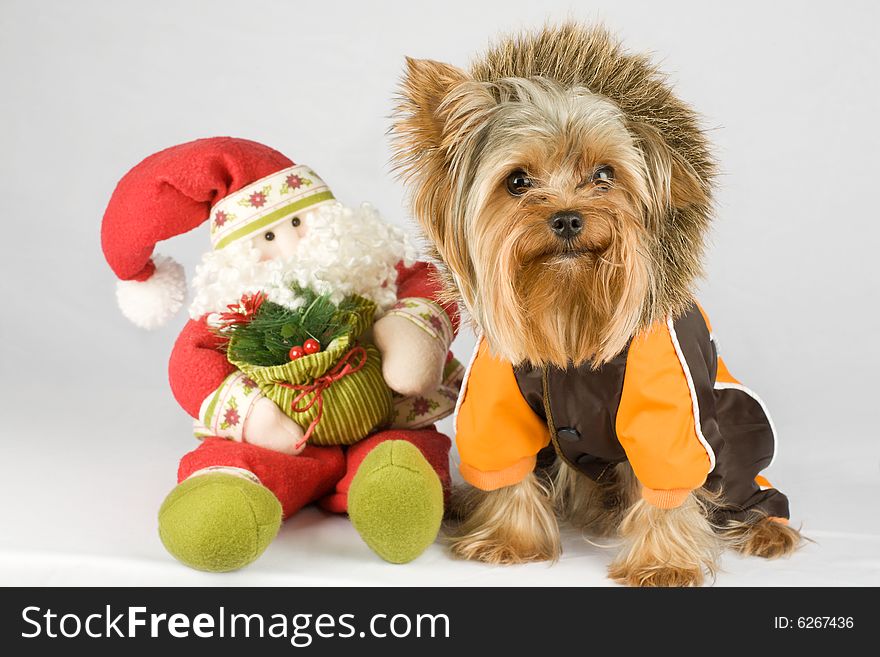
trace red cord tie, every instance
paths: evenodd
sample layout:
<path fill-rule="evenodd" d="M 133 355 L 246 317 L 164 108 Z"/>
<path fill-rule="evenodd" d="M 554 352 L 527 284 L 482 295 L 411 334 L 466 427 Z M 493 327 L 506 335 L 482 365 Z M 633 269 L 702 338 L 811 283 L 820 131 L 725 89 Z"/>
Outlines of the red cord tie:
<path fill-rule="evenodd" d="M 291 406 L 293 412 L 300 413 L 308 412 L 317 402 L 317 414 L 308 427 L 303 438 L 296 446 L 298 448 L 309 440 L 322 417 L 323 411 L 323 391 L 336 382 L 348 375 L 357 372 L 363 368 L 367 360 L 367 354 L 364 348 L 360 346 L 355 346 L 342 356 L 335 366 L 309 384 L 293 384 L 278 382 L 283 387 L 298 391 L 300 392 L 293 400 Z M 301 408 L 299 404 L 311 393 L 315 395 Z M 358 363 L 357 358 L 361 358 Z"/>

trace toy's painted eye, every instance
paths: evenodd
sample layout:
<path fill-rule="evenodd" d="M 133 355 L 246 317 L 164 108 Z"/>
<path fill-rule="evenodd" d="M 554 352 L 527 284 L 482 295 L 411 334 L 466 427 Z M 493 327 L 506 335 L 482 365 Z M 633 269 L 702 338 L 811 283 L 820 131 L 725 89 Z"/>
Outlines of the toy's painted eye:
<path fill-rule="evenodd" d="M 275 238 L 275 233 L 271 231 L 270 231 L 266 233 L 265 232 L 264 237 L 266 241 L 273 241 Z"/>
<path fill-rule="evenodd" d="M 534 184 L 531 178 L 522 170 L 516 170 L 507 177 L 506 184 L 508 192 L 514 196 L 520 196 L 526 193 Z"/>
<path fill-rule="evenodd" d="M 598 184 L 606 189 L 609 187 L 614 180 L 614 171 L 612 167 L 607 165 L 603 165 L 596 169 L 591 178 L 591 182 Z"/>
<path fill-rule="evenodd" d="M 294 216 L 291 220 L 291 223 L 293 227 L 299 227 L 301 224 L 301 220 L 298 216 Z"/>

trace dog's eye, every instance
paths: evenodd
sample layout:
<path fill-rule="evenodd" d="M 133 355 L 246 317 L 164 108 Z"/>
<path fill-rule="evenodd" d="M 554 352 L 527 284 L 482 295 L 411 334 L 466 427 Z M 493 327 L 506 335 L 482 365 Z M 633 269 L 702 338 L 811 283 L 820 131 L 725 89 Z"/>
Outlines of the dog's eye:
<path fill-rule="evenodd" d="M 591 178 L 591 182 L 596 183 L 607 189 L 614 180 L 614 171 L 612 167 L 607 165 L 604 165 L 595 170 Z"/>
<path fill-rule="evenodd" d="M 295 227 L 299 227 L 301 224 L 301 220 L 298 216 L 294 216 L 291 221 L 292 226 Z"/>
<path fill-rule="evenodd" d="M 521 196 L 533 186 L 533 182 L 523 170 L 516 170 L 507 177 L 506 184 L 508 192 L 514 196 Z"/>
<path fill-rule="evenodd" d="M 264 237 L 266 241 L 272 241 L 276 238 L 274 232 L 270 231 L 266 233 L 265 232 Z"/>

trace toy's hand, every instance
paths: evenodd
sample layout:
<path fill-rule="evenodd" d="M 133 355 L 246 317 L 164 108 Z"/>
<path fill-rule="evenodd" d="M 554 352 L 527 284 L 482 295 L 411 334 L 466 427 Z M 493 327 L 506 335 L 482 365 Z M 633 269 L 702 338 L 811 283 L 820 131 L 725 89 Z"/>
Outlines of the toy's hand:
<path fill-rule="evenodd" d="M 446 356 L 446 350 L 440 342 L 406 318 L 394 315 L 386 315 L 378 320 L 373 327 L 373 338 L 382 355 L 382 367 L 384 379 L 389 387 L 397 393 L 407 396 L 428 394 L 441 385 Z"/>
<path fill-rule="evenodd" d="M 305 435 L 303 429 L 291 419 L 270 399 L 263 397 L 256 402 L 245 422 L 243 429 L 243 438 L 245 442 L 290 455 L 298 454 L 304 449 L 305 445 L 299 445 Z"/>

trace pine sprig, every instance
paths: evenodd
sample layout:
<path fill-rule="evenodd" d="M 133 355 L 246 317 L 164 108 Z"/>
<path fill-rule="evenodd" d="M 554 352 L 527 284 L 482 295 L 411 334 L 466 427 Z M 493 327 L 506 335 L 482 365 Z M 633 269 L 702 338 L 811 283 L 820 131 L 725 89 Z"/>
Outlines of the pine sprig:
<path fill-rule="evenodd" d="M 346 321 L 353 307 L 351 299 L 345 299 L 338 305 L 332 302 L 329 295 L 320 295 L 309 289 L 294 287 L 293 292 L 305 302 L 300 308 L 294 310 L 266 300 L 248 321 L 232 325 L 222 330 L 220 334 L 229 340 L 228 355 L 231 360 L 248 363 L 257 366 L 267 366 L 280 365 L 288 362 L 291 347 L 302 344 L 309 338 L 315 338 L 324 349 L 335 339 L 344 335 L 351 325 Z"/>

